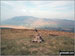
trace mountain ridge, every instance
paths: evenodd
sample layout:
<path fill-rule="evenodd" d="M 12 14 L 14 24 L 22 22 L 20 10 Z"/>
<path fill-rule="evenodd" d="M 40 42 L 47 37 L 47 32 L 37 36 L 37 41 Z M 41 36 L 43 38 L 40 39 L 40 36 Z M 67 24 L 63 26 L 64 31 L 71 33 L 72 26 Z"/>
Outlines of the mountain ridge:
<path fill-rule="evenodd" d="M 42 29 L 55 30 L 66 31 L 73 32 L 74 30 L 74 21 L 73 20 L 61 19 L 55 19 L 43 18 L 39 18 L 31 16 L 18 16 L 14 17 L 3 22 L 2 23 L 1 25 L 8 25 L 12 26 L 10 25 L 19 26 L 23 26 L 29 28 L 33 28 Z"/>

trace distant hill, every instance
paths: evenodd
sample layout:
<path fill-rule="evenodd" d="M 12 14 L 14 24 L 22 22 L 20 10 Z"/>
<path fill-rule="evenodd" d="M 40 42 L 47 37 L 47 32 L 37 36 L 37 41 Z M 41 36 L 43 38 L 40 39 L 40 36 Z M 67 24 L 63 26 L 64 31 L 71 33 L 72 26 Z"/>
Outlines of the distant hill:
<path fill-rule="evenodd" d="M 51 25 L 41 26 L 43 27 L 38 27 L 39 29 L 43 29 L 54 30 L 63 31 L 70 32 L 74 32 L 74 25 L 75 27 L 74 22 L 75 21 L 71 20 L 59 19 L 52 19 L 54 20 L 50 19 L 44 19 L 44 21 L 51 23 L 51 22 L 55 22 L 57 24 L 51 24 L 53 27 L 49 26 Z M 54 25 L 55 26 L 53 26 L 53 25 Z"/>
<path fill-rule="evenodd" d="M 35 21 L 35 17 L 29 16 L 18 16 L 14 17 L 10 19 L 6 20 L 2 22 L 2 25 L 9 25 L 22 26 L 26 26 L 30 24 L 34 21 Z"/>
<path fill-rule="evenodd" d="M 74 21 L 72 20 L 59 19 L 55 19 L 43 18 L 39 18 L 31 16 L 18 16 L 14 17 L 10 19 L 6 20 L 1 23 L 3 25 L 8 25 L 12 26 L 10 25 L 19 26 L 23 26 L 27 28 L 33 28 L 42 29 L 55 30 L 61 31 L 74 32 Z"/>

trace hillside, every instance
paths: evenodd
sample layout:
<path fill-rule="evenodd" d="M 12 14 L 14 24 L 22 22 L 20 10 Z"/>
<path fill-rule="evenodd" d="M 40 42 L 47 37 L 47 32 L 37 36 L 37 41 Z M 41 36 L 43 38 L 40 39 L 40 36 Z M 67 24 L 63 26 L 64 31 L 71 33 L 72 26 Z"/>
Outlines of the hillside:
<path fill-rule="evenodd" d="M 16 26 L 23 26 L 27 28 L 34 28 L 42 29 L 46 30 L 44 29 L 50 30 L 54 30 L 63 31 L 70 32 L 74 32 L 74 20 L 58 19 L 54 19 L 46 18 L 39 18 L 31 16 L 17 16 L 6 20 L 2 22 L 1 23 L 2 27 L 4 24 L 4 26 L 8 25 L 13 26 L 11 25 Z"/>
<path fill-rule="evenodd" d="M 74 49 L 74 38 L 75 40 L 74 35 L 75 33 L 66 32 L 60 31 L 45 30 L 38 30 L 38 31 L 42 36 L 42 37 L 45 41 L 41 43 L 33 43 L 32 40 L 34 37 L 34 35 L 37 33 L 32 29 L 1 29 L 1 33 L 0 31 L 1 37 L 1 54 L 5 55 L 9 54 L 10 55 L 39 55 L 37 54 L 46 55 L 55 54 L 59 54 L 60 49 L 61 50 L 68 51 L 73 51 Z"/>

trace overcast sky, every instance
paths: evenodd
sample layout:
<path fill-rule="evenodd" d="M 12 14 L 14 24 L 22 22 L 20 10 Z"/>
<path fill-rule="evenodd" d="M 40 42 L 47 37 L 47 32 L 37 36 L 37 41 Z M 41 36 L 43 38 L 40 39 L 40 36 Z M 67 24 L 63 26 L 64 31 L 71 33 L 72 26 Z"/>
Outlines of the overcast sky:
<path fill-rule="evenodd" d="M 74 1 L 1 1 L 1 20 L 5 20 L 16 16 L 33 16 L 41 18 L 51 18 L 56 19 L 54 18 L 61 19 L 70 19 L 70 20 L 74 19 Z"/>

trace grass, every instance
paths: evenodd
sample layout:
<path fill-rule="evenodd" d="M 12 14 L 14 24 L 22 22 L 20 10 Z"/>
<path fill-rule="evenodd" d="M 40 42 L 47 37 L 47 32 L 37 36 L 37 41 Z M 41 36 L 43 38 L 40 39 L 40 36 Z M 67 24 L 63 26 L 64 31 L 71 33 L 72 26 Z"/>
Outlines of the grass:
<path fill-rule="evenodd" d="M 74 49 L 74 39 L 73 35 L 75 35 L 73 33 L 65 32 L 51 31 L 43 30 L 39 30 L 39 31 L 42 36 L 42 37 L 45 41 L 41 43 L 33 43 L 32 40 L 34 36 L 34 35 L 37 33 L 32 30 L 27 30 L 23 29 L 25 30 L 10 29 L 2 29 L 1 34 L 2 38 L 1 36 L 1 54 L 4 55 L 39 55 L 37 54 L 43 55 L 58 54 L 59 54 L 60 49 L 62 52 L 62 50 L 65 51 L 73 51 Z"/>

